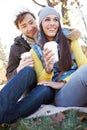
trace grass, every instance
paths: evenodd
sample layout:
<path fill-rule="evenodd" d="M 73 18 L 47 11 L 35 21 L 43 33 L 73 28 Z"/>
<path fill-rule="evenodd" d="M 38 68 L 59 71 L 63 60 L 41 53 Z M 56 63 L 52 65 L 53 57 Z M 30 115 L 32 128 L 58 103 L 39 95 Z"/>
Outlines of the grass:
<path fill-rule="evenodd" d="M 54 120 L 49 116 L 36 118 L 37 119 L 28 119 L 30 120 L 24 119 L 18 120 L 15 124 L 15 126 L 9 125 L 4 127 L 0 126 L 0 130 L 87 130 L 87 114 L 85 113 L 80 112 L 76 110 L 70 110 L 63 112 L 63 113 L 65 117 L 64 119 L 59 122 L 57 120 L 57 122 Z M 56 117 L 56 113 L 54 116 Z"/>

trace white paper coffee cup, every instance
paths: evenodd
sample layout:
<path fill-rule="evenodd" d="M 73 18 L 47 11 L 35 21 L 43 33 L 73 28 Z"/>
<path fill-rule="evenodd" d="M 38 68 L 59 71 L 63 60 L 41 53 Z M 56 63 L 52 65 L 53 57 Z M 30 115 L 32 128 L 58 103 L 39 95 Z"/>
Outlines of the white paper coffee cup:
<path fill-rule="evenodd" d="M 31 57 L 31 53 L 29 52 L 25 52 L 21 54 L 21 59 L 23 59 L 27 57 Z"/>
<path fill-rule="evenodd" d="M 54 62 L 58 62 L 59 59 L 58 54 L 58 47 L 57 49 L 58 44 L 54 41 L 50 41 L 50 42 L 45 43 L 44 48 L 48 48 L 50 51 L 51 49 L 54 54 Z"/>

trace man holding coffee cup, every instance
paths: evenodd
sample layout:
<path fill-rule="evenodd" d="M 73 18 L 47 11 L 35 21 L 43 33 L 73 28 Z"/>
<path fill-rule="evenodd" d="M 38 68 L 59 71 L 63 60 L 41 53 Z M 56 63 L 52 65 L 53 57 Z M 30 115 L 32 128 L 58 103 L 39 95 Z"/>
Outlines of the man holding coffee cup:
<path fill-rule="evenodd" d="M 22 33 L 21 35 L 16 37 L 14 40 L 14 45 L 13 43 L 10 49 L 10 52 L 9 57 L 7 71 L 6 76 L 8 80 L 15 76 L 19 71 L 25 67 L 31 65 L 29 66 L 33 66 L 34 65 L 32 57 L 27 57 L 26 60 L 22 59 L 21 58 L 21 54 L 25 52 L 29 52 L 29 51 L 36 42 L 37 42 L 38 29 L 35 19 L 36 21 L 36 19 L 33 13 L 28 10 L 30 9 L 28 9 L 24 7 L 25 8 L 18 8 L 20 9 L 16 11 L 14 23 L 16 25 L 17 29 L 19 29 Z"/>

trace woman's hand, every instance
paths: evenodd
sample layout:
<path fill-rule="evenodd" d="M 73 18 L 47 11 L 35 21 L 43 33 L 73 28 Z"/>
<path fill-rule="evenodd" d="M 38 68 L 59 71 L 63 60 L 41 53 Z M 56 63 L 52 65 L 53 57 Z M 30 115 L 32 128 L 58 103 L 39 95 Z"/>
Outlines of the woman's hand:
<path fill-rule="evenodd" d="M 53 69 L 54 61 L 54 53 L 50 50 L 47 48 L 46 47 L 43 51 L 44 59 L 46 65 L 46 69 L 45 67 L 47 73 L 51 73 Z"/>
<path fill-rule="evenodd" d="M 47 81 L 43 81 L 37 84 L 40 85 L 48 86 L 57 90 L 62 88 L 63 86 L 64 88 L 65 82 L 59 82 Z"/>

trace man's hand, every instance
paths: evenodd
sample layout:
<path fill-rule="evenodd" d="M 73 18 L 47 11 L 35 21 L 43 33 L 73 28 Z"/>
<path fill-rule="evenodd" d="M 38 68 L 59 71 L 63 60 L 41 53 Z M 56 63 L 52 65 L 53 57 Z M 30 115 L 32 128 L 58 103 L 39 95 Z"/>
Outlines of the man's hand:
<path fill-rule="evenodd" d="M 17 68 L 17 73 L 25 67 L 28 66 L 34 67 L 34 62 L 32 58 L 33 57 L 26 57 L 22 59 L 21 59 L 18 67 Z"/>

